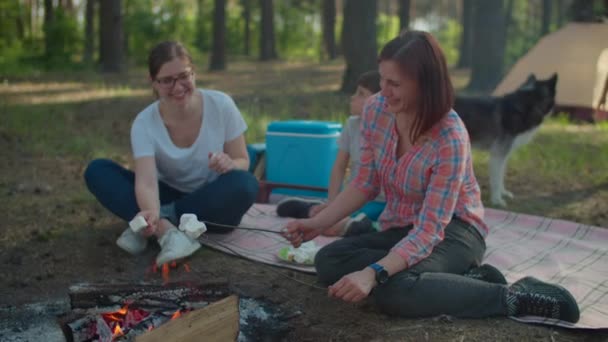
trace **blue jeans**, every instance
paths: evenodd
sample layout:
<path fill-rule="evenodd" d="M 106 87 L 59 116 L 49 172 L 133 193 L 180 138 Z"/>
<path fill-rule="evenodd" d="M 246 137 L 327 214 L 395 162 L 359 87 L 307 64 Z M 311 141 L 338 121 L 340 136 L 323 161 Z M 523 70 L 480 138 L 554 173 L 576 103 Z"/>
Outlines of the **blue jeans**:
<path fill-rule="evenodd" d="M 380 310 L 390 315 L 413 318 L 435 316 L 442 314 L 458 317 L 477 318 L 495 316 L 506 316 L 508 308 L 506 302 L 507 286 L 490 283 L 463 276 L 470 268 L 479 266 L 485 251 L 485 241 L 474 227 L 454 217 L 445 230 L 445 237 L 433 250 L 429 256 L 407 269 L 392 275 L 386 283 L 375 288 L 371 294 Z M 319 280 L 326 285 L 334 284 L 343 276 L 362 269 L 386 256 L 394 245 L 404 238 L 413 227 L 407 226 L 378 232 L 343 238 L 323 247 L 314 258 Z"/>
<path fill-rule="evenodd" d="M 184 193 L 159 180 L 158 184 L 160 201 L 161 205 L 173 204 L 175 217 L 179 218 L 183 213 L 194 213 L 201 220 L 227 225 L 238 225 L 246 212 L 253 204 L 257 194 L 259 185 L 255 177 L 250 173 L 240 170 L 234 170 L 219 176 L 215 181 L 209 183 L 190 193 Z M 126 221 L 130 221 L 140 210 L 138 206 L 135 194 L 135 173 L 108 159 L 96 159 L 89 164 L 84 174 L 85 181 L 88 188 L 101 204 L 115 215 Z M 233 230 L 229 228 L 224 228 L 207 224 L 207 228 L 211 232 L 224 233 Z"/>

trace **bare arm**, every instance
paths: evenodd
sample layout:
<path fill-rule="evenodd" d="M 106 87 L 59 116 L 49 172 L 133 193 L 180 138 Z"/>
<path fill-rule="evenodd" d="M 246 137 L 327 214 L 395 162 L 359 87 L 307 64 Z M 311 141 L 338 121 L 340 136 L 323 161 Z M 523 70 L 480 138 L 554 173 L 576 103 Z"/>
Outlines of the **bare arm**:
<path fill-rule="evenodd" d="M 148 235 L 156 232 L 158 224 L 160 208 L 157 173 L 155 161 L 154 157 L 143 157 L 135 159 L 135 193 L 138 206 L 140 210 L 139 215 L 143 216 L 150 227 L 143 235 Z"/>
<path fill-rule="evenodd" d="M 160 205 L 158 191 L 158 184 L 156 168 L 154 157 L 142 157 L 135 160 L 135 192 L 138 205 L 141 211 L 150 210 L 159 211 Z"/>
<path fill-rule="evenodd" d="M 210 154 L 209 158 L 210 158 L 209 168 L 221 174 L 225 173 L 234 169 L 244 170 L 248 170 L 249 166 L 249 156 L 246 148 L 244 136 L 242 134 L 230 141 L 224 143 L 223 153 Z"/>
<path fill-rule="evenodd" d="M 337 157 L 332 169 L 330 178 L 330 182 L 328 192 L 328 199 L 330 202 L 334 200 L 340 191 L 348 163 L 350 158 L 349 153 L 339 149 Z"/>
<path fill-rule="evenodd" d="M 327 208 L 317 214 L 317 215 L 310 219 L 312 222 L 312 226 L 318 227 L 322 231 L 332 226 L 364 205 L 367 201 L 366 195 L 361 191 L 352 185 L 348 185 L 333 201 L 329 203 Z"/>

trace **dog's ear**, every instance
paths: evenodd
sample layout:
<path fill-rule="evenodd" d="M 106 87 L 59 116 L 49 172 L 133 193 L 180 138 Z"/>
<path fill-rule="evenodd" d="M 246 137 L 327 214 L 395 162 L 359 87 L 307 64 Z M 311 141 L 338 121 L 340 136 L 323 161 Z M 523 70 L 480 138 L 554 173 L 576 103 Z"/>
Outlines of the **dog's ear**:
<path fill-rule="evenodd" d="M 535 84 L 537 80 L 535 75 L 533 73 L 531 74 L 530 74 L 526 80 L 519 88 L 520 89 L 533 89 Z"/>
<path fill-rule="evenodd" d="M 550 77 L 548 81 L 552 89 L 555 89 L 558 78 L 558 74 L 557 73 L 553 73 L 551 77 Z"/>

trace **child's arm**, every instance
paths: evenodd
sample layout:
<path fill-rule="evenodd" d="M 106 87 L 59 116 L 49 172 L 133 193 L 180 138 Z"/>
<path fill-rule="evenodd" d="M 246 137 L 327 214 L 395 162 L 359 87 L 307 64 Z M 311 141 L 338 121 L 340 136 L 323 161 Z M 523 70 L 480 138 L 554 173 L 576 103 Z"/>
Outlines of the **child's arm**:
<path fill-rule="evenodd" d="M 337 196 L 340 191 L 346 170 L 349 162 L 350 156 L 348 152 L 339 149 L 336 160 L 333 166 L 331 174 L 329 187 L 328 192 L 328 201 L 331 202 Z"/>

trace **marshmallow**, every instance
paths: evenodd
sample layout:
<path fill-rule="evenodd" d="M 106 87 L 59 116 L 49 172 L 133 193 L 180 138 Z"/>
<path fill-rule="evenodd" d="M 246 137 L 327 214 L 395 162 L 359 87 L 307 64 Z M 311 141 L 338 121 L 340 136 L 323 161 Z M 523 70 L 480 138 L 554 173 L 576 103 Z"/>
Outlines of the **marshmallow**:
<path fill-rule="evenodd" d="M 180 219 L 179 230 L 183 231 L 186 235 L 193 239 L 196 239 L 207 230 L 206 225 L 202 222 L 200 222 L 195 214 L 183 214 Z"/>
<path fill-rule="evenodd" d="M 320 247 L 316 245 L 314 241 L 309 241 L 301 244 L 299 248 L 294 248 L 291 245 L 287 253 L 288 259 L 301 264 L 314 264 L 314 259 L 316 255 L 320 248 Z"/>
<path fill-rule="evenodd" d="M 148 224 L 144 218 L 144 217 L 138 215 L 129 222 L 129 225 L 132 231 L 136 233 L 140 232 L 140 231 L 148 226 Z"/>

